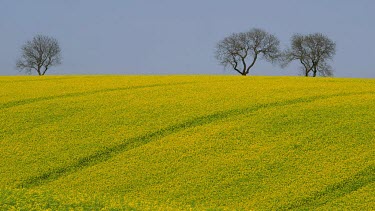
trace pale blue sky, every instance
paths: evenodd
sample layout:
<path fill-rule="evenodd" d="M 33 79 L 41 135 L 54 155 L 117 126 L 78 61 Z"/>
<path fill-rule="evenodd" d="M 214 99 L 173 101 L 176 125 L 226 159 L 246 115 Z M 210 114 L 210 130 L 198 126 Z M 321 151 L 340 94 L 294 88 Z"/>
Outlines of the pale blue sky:
<path fill-rule="evenodd" d="M 253 27 L 258 27 L 276 35 L 281 41 L 283 47 L 289 45 L 289 39 L 295 33 L 309 33 L 320 32 L 326 34 L 337 43 L 337 53 L 332 63 L 336 77 L 375 77 L 375 0 L 264 0 L 260 1 L 242 0 L 108 0 L 0 0 L 0 75 L 20 75 L 15 66 L 15 60 L 20 54 L 22 44 L 37 34 L 49 35 L 58 39 L 62 48 L 63 64 L 52 69 L 46 74 L 236 74 L 230 70 L 224 70 L 213 57 L 215 44 L 230 33 L 245 31 Z M 271 65 L 260 59 L 251 71 L 251 75 L 299 75 L 297 63 L 284 69 Z"/>

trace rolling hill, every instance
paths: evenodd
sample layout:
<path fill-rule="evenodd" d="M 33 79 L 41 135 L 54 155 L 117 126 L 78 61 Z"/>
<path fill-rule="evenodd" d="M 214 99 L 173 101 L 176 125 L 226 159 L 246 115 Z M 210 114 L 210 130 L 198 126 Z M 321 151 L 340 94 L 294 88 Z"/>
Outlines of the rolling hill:
<path fill-rule="evenodd" d="M 100 210 L 120 209 L 153 210 L 200 210 L 204 209 L 241 210 L 298 210 L 309 209 L 330 210 L 334 209 L 363 210 L 375 210 L 375 79 L 357 79 L 282 77 L 198 76 L 89 76 L 47 76 L 43 77 L 19 76 L 0 76 L 0 209 L 51 210 L 81 209 Z"/>

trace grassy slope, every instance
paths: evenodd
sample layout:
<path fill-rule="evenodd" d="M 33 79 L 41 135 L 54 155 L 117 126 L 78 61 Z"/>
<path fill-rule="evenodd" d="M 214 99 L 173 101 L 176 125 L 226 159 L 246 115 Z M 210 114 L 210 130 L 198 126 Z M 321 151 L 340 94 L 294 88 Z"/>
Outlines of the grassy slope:
<path fill-rule="evenodd" d="M 121 208 L 202 209 L 206 208 L 241 209 L 307 209 L 311 208 L 330 209 L 375 209 L 375 152 L 375 80 L 285 77 L 183 76 L 50 76 L 46 77 L 0 77 L 0 208 L 8 209 L 13 206 L 30 209 L 82 207 L 87 208 Z"/>

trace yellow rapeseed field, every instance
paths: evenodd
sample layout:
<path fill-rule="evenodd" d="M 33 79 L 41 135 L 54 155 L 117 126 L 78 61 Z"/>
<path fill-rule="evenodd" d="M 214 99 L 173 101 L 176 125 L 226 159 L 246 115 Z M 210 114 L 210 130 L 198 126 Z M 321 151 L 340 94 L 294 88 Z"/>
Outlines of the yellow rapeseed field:
<path fill-rule="evenodd" d="M 2 76 L 0 83 L 0 210 L 204 210 L 208 209 L 229 210 L 333 210 L 375 210 L 375 79 L 353 79 L 282 77 L 200 76 L 50 76 L 42 77 L 20 76 Z"/>

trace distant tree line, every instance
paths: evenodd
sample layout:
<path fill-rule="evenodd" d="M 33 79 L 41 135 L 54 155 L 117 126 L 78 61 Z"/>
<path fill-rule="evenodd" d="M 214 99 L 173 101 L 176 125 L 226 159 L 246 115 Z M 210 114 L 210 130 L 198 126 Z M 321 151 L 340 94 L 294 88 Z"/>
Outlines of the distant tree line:
<path fill-rule="evenodd" d="M 281 64 L 279 65 L 284 68 L 293 61 L 299 61 L 302 66 L 301 69 L 305 77 L 309 76 L 316 77 L 318 74 L 322 76 L 333 76 L 333 71 L 328 61 L 333 59 L 336 51 L 336 44 L 326 36 L 320 33 L 309 34 L 307 35 L 296 34 L 291 37 L 291 46 L 287 49 L 283 51 L 280 50 L 280 42 L 276 36 L 268 33 L 261 29 L 255 28 L 245 32 L 235 33 L 225 38 L 218 43 L 216 47 L 215 56 L 219 63 L 225 67 L 229 67 L 245 77 L 254 65 L 258 58 L 262 58 L 269 62 Z"/>
<path fill-rule="evenodd" d="M 336 51 L 336 44 L 326 36 L 320 33 L 310 34 L 306 35 L 296 34 L 292 36 L 290 47 L 285 50 L 280 50 L 280 42 L 277 37 L 261 29 L 254 28 L 246 32 L 234 33 L 217 43 L 215 53 L 215 57 L 222 66 L 231 68 L 235 71 L 244 76 L 248 75 L 258 59 L 263 59 L 272 63 L 278 64 L 283 68 L 287 67 L 292 61 L 299 61 L 304 76 L 309 76 L 316 77 L 318 74 L 322 76 L 333 76 L 333 71 L 328 61 L 333 59 Z M 41 35 L 37 35 L 31 40 L 26 42 L 21 49 L 22 53 L 20 58 L 16 61 L 16 67 L 21 70 L 25 70 L 28 73 L 35 71 L 41 76 L 45 74 L 50 67 L 61 64 L 61 50 L 58 41 L 52 37 Z"/>

